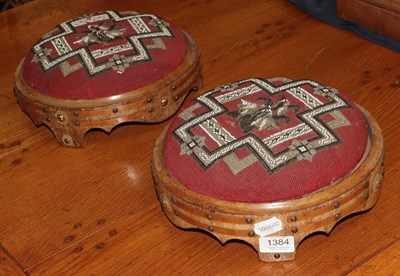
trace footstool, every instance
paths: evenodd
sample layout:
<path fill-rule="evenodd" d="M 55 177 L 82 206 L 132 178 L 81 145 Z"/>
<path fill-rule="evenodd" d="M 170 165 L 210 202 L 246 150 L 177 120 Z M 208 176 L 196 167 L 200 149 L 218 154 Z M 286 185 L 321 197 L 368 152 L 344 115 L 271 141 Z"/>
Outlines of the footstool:
<path fill-rule="evenodd" d="M 200 55 L 195 42 L 187 33 L 153 14 L 141 14 L 130 11 L 119 12 L 115 11 L 107 11 L 90 14 L 63 22 L 41 38 L 22 61 L 16 71 L 15 82 L 15 95 L 21 108 L 33 121 L 36 126 L 44 124 L 50 128 L 61 145 L 71 147 L 82 147 L 85 143 L 84 136 L 91 129 L 101 129 L 110 132 L 114 126 L 127 122 L 161 122 L 175 113 L 190 90 L 195 89 L 201 84 L 200 71 Z"/>
<path fill-rule="evenodd" d="M 163 210 L 170 221 L 180 228 L 202 229 L 213 235 L 223 243 L 233 239 L 247 242 L 257 250 L 260 260 L 267 262 L 276 262 L 294 259 L 297 247 L 304 238 L 314 232 L 330 232 L 335 224 L 349 215 L 372 208 L 380 195 L 383 170 L 383 137 L 378 124 L 370 114 L 335 89 L 310 80 L 293 81 L 285 78 L 261 79 L 254 78 L 236 82 L 213 89 L 198 97 L 181 109 L 157 140 L 152 158 L 152 170 L 156 191 Z"/>

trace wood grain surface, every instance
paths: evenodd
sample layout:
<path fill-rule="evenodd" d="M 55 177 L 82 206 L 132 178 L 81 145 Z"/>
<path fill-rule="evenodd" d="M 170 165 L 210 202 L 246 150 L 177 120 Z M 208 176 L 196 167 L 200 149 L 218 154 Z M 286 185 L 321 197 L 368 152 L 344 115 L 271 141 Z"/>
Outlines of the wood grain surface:
<path fill-rule="evenodd" d="M 22 6 L 0 14 L 0 213 L 0 242 L 8 254 L 6 258 L 0 256 L 0 273 L 13 275 L 21 270 L 32 275 L 129 275 L 179 274 L 188 275 L 276 275 L 292 273 L 296 275 L 341 275 L 351 273 L 355 275 L 397 275 L 400 270 L 399 254 L 400 244 L 400 153 L 398 144 L 400 140 L 400 54 L 364 40 L 350 32 L 336 29 L 314 19 L 284 0 L 258 0 L 246 1 L 234 0 L 177 1 L 45 0 L 36 0 Z M 198 44 L 202 57 L 204 87 L 190 95 L 187 100 L 219 85 L 250 77 L 286 77 L 292 79 L 312 79 L 336 88 L 369 111 L 377 120 L 384 134 L 386 150 L 383 188 L 379 201 L 373 209 L 345 220 L 335 227 L 330 235 L 312 235 L 299 245 L 295 261 L 267 264 L 259 261 L 256 251 L 244 243 L 233 242 L 223 245 L 203 232 L 181 230 L 173 226 L 164 215 L 157 200 L 150 171 L 150 161 L 155 141 L 168 121 L 158 124 L 129 124 L 117 127 L 109 134 L 99 131 L 91 131 L 87 136 L 87 146 L 80 150 L 60 146 L 51 132 L 45 127 L 36 128 L 30 120 L 20 109 L 13 94 L 14 74 L 18 64 L 38 38 L 62 21 L 98 10 L 133 10 L 159 15 L 190 33 Z"/>

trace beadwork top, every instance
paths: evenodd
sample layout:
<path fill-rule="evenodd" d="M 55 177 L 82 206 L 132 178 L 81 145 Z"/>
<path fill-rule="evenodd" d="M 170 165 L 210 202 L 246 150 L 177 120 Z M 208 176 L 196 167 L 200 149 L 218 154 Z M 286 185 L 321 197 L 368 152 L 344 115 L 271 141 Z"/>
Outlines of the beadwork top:
<path fill-rule="evenodd" d="M 164 77 L 182 63 L 186 53 L 186 42 L 182 31 L 169 23 L 152 14 L 141 14 L 130 11 L 121 12 L 107 11 L 82 16 L 62 23 L 41 38 L 32 48 L 30 52 L 25 58 L 21 68 L 22 76 L 25 83 L 35 91 L 46 96 L 65 99 L 89 99 L 113 96 L 143 87 Z"/>
<path fill-rule="evenodd" d="M 249 79 L 236 82 L 216 88 L 198 97 L 183 108 L 171 123 L 164 139 L 163 157 L 165 165 L 172 177 L 191 190 L 211 197 L 230 201 L 255 203 L 270 202 L 299 198 L 335 183 L 347 175 L 357 166 L 366 150 L 369 130 L 363 114 L 357 106 L 336 90 L 313 81 L 307 80 L 292 81 L 284 78 L 272 79 Z"/>

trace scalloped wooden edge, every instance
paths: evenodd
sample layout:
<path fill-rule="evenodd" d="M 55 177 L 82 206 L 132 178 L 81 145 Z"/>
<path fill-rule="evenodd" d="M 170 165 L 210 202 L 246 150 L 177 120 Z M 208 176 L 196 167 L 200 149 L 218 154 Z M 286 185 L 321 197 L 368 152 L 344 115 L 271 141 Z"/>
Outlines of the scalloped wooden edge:
<path fill-rule="evenodd" d="M 379 197 L 381 189 L 381 184 L 384 168 L 383 160 L 384 150 L 384 144 L 382 132 L 374 118 L 366 111 L 361 108 L 370 126 L 369 144 L 363 158 L 358 165 L 348 176 L 325 188 L 318 191 L 297 199 L 268 203 L 248 203 L 232 202 L 213 198 L 200 194 L 188 189 L 173 178 L 165 167 L 162 154 L 164 137 L 168 128 L 167 126 L 158 139 L 154 149 L 151 167 L 156 191 L 162 207 L 166 215 L 172 223 L 181 228 L 190 229 L 200 229 L 208 232 L 224 243 L 230 240 L 242 240 L 253 246 L 258 253 L 261 261 L 268 262 L 277 262 L 295 259 L 295 253 L 261 253 L 259 249 L 259 238 L 254 232 L 254 224 L 275 217 L 282 221 L 283 229 L 275 234 L 281 236 L 293 236 L 296 249 L 304 238 L 315 232 L 324 232 L 329 234 L 334 226 L 342 219 L 352 214 L 368 210 L 375 204 Z"/>

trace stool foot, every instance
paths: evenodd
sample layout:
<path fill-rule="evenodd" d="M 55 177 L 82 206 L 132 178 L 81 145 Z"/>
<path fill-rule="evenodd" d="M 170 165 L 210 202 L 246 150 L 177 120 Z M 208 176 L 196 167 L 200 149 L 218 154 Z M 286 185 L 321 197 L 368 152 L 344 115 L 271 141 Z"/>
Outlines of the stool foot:
<path fill-rule="evenodd" d="M 59 144 L 63 146 L 70 147 L 84 147 L 85 143 L 85 133 L 81 133 L 82 131 L 77 130 L 76 132 L 72 131 L 64 131 L 56 129 L 50 128 L 54 134 Z"/>

